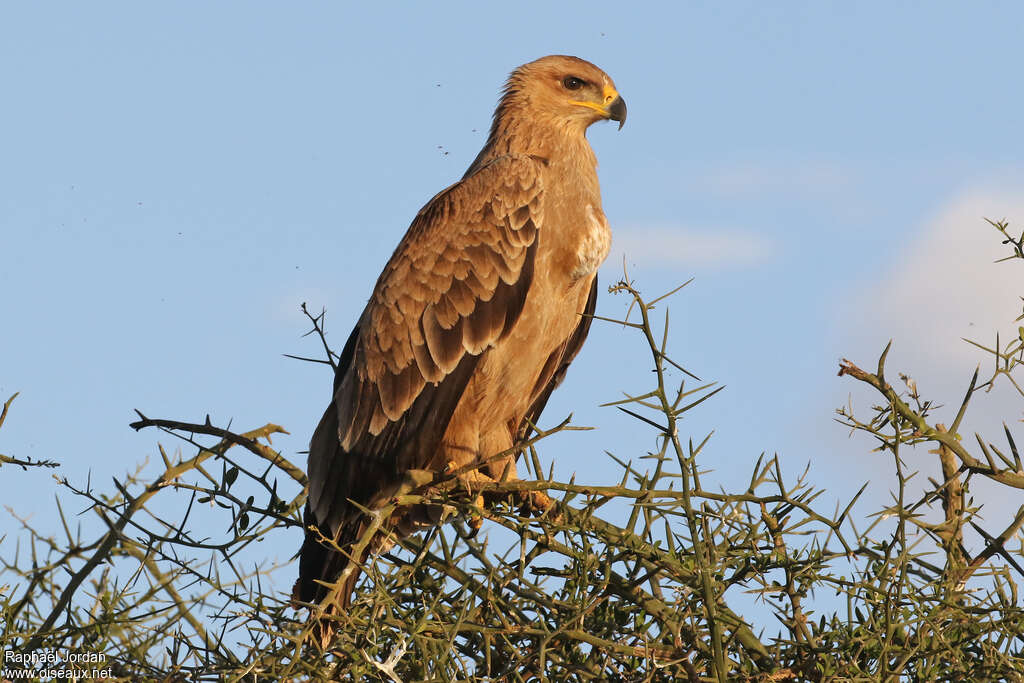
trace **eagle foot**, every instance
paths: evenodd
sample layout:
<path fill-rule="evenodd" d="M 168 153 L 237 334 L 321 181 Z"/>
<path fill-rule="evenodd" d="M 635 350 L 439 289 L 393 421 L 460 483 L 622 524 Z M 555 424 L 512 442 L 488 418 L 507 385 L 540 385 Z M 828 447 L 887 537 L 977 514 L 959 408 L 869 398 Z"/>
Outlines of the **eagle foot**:
<path fill-rule="evenodd" d="M 519 503 L 519 514 L 524 516 L 545 517 L 556 524 L 562 521 L 562 516 L 556 503 L 544 491 L 523 491 L 510 494 L 509 504 Z M 482 508 L 486 502 L 481 494 L 475 492 L 482 486 L 500 483 L 498 480 L 478 470 L 471 470 L 458 475 L 455 479 L 455 485 L 467 491 L 471 496 L 475 494 L 474 504 Z M 482 525 L 482 519 L 479 515 L 472 514 L 468 520 L 474 536 Z M 448 474 L 455 471 L 461 466 L 454 461 L 450 461 L 443 467 L 443 473 Z"/>
<path fill-rule="evenodd" d="M 485 498 L 478 490 L 483 486 L 495 483 L 493 478 L 477 470 L 471 470 L 458 475 L 455 479 L 456 488 L 463 489 L 473 497 L 473 505 L 478 508 L 483 509 L 485 505 Z M 469 537 L 474 538 L 482 526 L 483 518 L 481 514 L 471 511 L 468 521 L 470 532 Z M 443 469 L 444 474 L 448 474 L 459 469 L 459 465 L 454 461 L 449 461 Z"/>
<path fill-rule="evenodd" d="M 490 484 L 496 483 L 495 479 L 477 470 L 471 470 L 458 475 L 455 479 L 457 486 L 464 489 L 472 495 L 474 490 Z M 446 473 L 453 471 L 459 467 L 454 463 L 450 463 L 445 467 Z"/>
<path fill-rule="evenodd" d="M 470 529 L 469 538 L 474 538 L 482 527 L 483 519 L 482 515 L 474 512 L 470 514 L 468 522 Z M 474 499 L 474 505 L 482 509 L 485 503 L 483 496 L 478 493 Z"/>
<path fill-rule="evenodd" d="M 547 518 L 554 523 L 560 523 L 562 520 L 562 516 L 558 506 L 544 491 L 528 491 L 523 494 L 520 510 L 520 514 Z"/>

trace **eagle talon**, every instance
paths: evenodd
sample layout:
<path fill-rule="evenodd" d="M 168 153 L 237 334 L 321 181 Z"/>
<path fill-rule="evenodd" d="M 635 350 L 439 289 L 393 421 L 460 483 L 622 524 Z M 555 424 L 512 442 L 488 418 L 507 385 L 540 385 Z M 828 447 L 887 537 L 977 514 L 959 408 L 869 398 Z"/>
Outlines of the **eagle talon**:
<path fill-rule="evenodd" d="M 471 512 L 468 520 L 468 524 L 471 530 L 468 538 L 474 538 L 482 527 L 483 519 L 482 513 Z M 484 499 L 481 494 L 477 494 L 473 502 L 474 506 L 482 509 L 484 505 Z"/>
<path fill-rule="evenodd" d="M 519 511 L 524 514 L 529 514 L 536 517 L 539 517 L 547 512 L 554 504 L 547 494 L 538 490 L 532 490 L 523 494 L 519 500 Z"/>
<path fill-rule="evenodd" d="M 530 491 L 528 495 L 528 503 L 532 509 L 542 514 L 546 513 L 554 506 L 554 502 L 547 494 L 542 491 Z"/>
<path fill-rule="evenodd" d="M 529 514 L 536 517 L 545 517 L 555 524 L 562 522 L 562 516 L 555 501 L 542 491 L 530 491 L 524 495 L 524 499 L 520 509 L 521 514 Z"/>
<path fill-rule="evenodd" d="M 482 527 L 483 519 L 480 515 L 472 514 L 468 521 L 468 525 L 470 528 L 470 532 L 467 537 L 471 539 L 476 537 Z"/>

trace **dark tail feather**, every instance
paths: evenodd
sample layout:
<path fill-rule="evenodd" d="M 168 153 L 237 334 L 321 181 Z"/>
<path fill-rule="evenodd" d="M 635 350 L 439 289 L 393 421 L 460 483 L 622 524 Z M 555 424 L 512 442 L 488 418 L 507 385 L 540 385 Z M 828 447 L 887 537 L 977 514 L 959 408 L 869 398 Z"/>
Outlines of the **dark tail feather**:
<path fill-rule="evenodd" d="M 299 560 L 299 575 L 292 592 L 293 601 L 320 605 L 333 589 L 324 584 L 335 584 L 347 569 L 348 574 L 343 578 L 332 603 L 323 606 L 322 615 L 317 608 L 313 608 L 313 614 L 319 618 L 315 631 L 322 646 L 326 648 L 333 633 L 332 614 L 345 612 L 351 606 L 353 594 L 361 572 L 359 563 L 353 563 L 346 555 L 320 541 L 322 537 L 329 537 L 329 531 L 318 526 L 308 506 L 303 514 L 306 529 Z M 353 540 L 346 537 L 358 534 L 346 533 L 346 529 L 342 529 L 338 543 L 340 547 L 350 546 Z"/>

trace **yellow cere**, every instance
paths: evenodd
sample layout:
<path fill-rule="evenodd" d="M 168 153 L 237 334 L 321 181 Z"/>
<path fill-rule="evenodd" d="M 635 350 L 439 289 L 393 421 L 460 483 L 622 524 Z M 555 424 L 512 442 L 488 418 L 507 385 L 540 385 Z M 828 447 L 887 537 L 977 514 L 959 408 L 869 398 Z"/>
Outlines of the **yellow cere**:
<path fill-rule="evenodd" d="M 572 101 L 572 104 L 578 105 L 590 108 L 599 112 L 603 115 L 608 116 L 609 114 L 607 107 L 619 96 L 617 91 L 612 86 L 605 84 L 603 88 L 603 104 L 588 101 L 578 100 Z"/>

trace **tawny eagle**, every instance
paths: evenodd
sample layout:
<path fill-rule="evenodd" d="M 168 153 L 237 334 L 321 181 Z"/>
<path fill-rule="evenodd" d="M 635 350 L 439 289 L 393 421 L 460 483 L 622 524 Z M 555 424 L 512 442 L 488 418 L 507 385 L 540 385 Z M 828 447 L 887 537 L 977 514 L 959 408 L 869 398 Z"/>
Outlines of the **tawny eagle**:
<path fill-rule="evenodd" d="M 477 477 L 515 478 L 515 455 L 485 463 L 524 439 L 587 337 L 597 293 L 596 271 L 609 252 L 611 234 L 603 212 L 595 156 L 584 134 L 590 125 L 606 118 L 624 124 L 627 109 L 610 78 L 597 66 L 573 56 L 547 56 L 513 70 L 504 89 L 486 143 L 461 180 L 430 199 L 414 220 L 379 277 L 368 302 L 340 355 L 331 400 L 312 438 L 308 459 L 309 491 L 305 514 L 306 529 L 295 598 L 319 604 L 335 588 L 327 612 L 349 605 L 361 562 L 387 541 L 365 544 L 358 557 L 322 542 L 325 538 L 344 551 L 368 533 L 372 511 L 389 503 L 411 471 L 450 472 L 482 461 Z M 404 535 L 433 520 L 419 508 L 398 509 L 378 529 L 382 539 L 386 533 Z"/>

